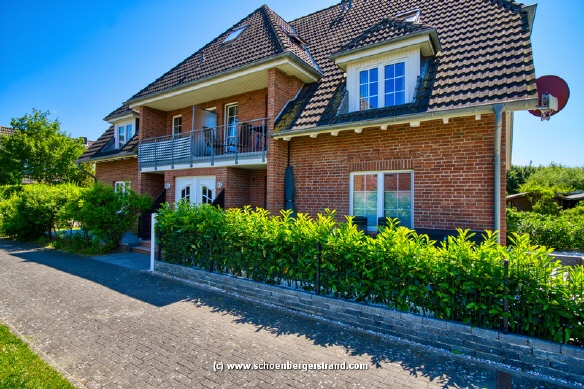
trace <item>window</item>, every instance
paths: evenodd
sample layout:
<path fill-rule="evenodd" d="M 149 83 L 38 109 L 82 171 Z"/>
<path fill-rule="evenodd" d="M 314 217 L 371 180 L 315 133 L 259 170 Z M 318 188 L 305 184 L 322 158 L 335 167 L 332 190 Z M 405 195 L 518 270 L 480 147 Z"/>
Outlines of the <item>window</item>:
<path fill-rule="evenodd" d="M 405 103 L 405 65 L 403 61 L 398 63 L 385 66 L 385 102 L 384 106 L 391 106 L 403 104 Z"/>
<path fill-rule="evenodd" d="M 356 216 L 366 216 L 369 230 L 375 230 L 378 223 L 378 218 L 397 218 L 401 226 L 413 228 L 413 172 L 368 172 L 366 173 L 352 173 L 350 185 L 351 189 L 351 215 Z"/>
<path fill-rule="evenodd" d="M 239 27 L 232 30 L 228 36 L 223 40 L 223 43 L 227 43 L 235 40 L 247 27 L 247 25 L 246 25 Z"/>
<path fill-rule="evenodd" d="M 420 14 L 420 10 L 412 10 L 396 15 L 396 19 L 402 19 L 407 22 L 409 22 L 418 23 L 419 21 Z"/>
<path fill-rule="evenodd" d="M 117 125 L 116 136 L 116 148 L 122 148 L 134 135 L 134 128 L 133 123 L 125 123 Z"/>
<path fill-rule="evenodd" d="M 185 200 L 186 202 L 190 202 L 191 197 L 190 195 L 190 191 L 191 185 L 185 185 L 181 190 L 180 198 L 181 200 Z"/>
<path fill-rule="evenodd" d="M 406 103 L 406 85 L 405 62 L 392 63 L 392 64 L 383 65 L 373 68 L 359 71 L 359 110 L 364 110 L 381 107 L 395 106 Z M 383 74 L 383 82 L 379 83 L 378 76 L 379 72 Z"/>
<path fill-rule="evenodd" d="M 117 137 L 118 144 L 118 148 L 121 148 L 126 143 L 125 130 L 125 126 L 118 126 L 118 139 Z"/>
<path fill-rule="evenodd" d="M 175 115 L 177 116 L 173 116 L 173 122 L 172 127 L 173 131 L 173 135 L 180 135 L 182 131 L 182 115 Z"/>
<path fill-rule="evenodd" d="M 360 106 L 360 110 L 364 110 L 374 108 L 378 108 L 378 68 L 366 70 L 360 72 L 359 95 Z"/>
<path fill-rule="evenodd" d="M 114 189 L 116 193 L 126 194 L 127 189 L 130 189 L 130 181 L 119 181 L 114 183 Z"/>
<path fill-rule="evenodd" d="M 237 103 L 232 103 L 225 106 L 225 125 L 226 130 L 225 135 L 225 153 L 233 153 L 237 151 L 238 137 L 238 107 Z"/>

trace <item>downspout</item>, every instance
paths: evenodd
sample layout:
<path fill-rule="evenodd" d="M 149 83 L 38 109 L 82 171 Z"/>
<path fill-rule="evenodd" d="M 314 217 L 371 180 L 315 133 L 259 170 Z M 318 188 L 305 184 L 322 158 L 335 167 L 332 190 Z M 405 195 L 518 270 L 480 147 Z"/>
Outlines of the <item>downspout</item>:
<path fill-rule="evenodd" d="M 88 175 L 93 178 L 95 184 L 96 182 L 97 184 L 97 177 L 85 170 L 80 166 L 80 162 L 76 161 L 76 165 L 79 170 L 87 175 Z"/>
<path fill-rule="evenodd" d="M 495 114 L 495 140 L 494 163 L 494 229 L 497 233 L 497 242 L 501 244 L 501 149 L 502 127 L 502 117 L 504 106 L 503 104 L 497 104 L 492 107 Z"/>

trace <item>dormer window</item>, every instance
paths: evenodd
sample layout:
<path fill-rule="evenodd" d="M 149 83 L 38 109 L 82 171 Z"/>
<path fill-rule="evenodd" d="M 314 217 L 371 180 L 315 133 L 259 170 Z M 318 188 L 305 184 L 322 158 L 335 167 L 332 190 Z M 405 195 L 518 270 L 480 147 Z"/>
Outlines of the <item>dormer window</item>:
<path fill-rule="evenodd" d="M 234 41 L 248 26 L 246 25 L 239 27 L 232 30 L 228 36 L 224 39 L 222 43 L 226 43 Z"/>
<path fill-rule="evenodd" d="M 365 110 L 375 108 L 393 106 L 406 103 L 406 85 L 405 62 L 397 62 L 392 64 L 382 65 L 369 69 L 359 71 L 359 110 Z M 382 82 L 379 82 L 379 74 L 383 75 Z"/>
<path fill-rule="evenodd" d="M 384 19 L 382 22 L 366 31 L 330 57 L 338 66 L 346 72 L 347 103 L 346 108 L 338 113 L 359 111 L 378 108 L 397 106 L 413 102 L 416 91 L 416 87 L 421 71 L 422 58 L 434 56 L 441 49 L 436 29 L 428 26 L 418 25 L 413 26 L 401 19 Z M 419 17 L 419 11 L 411 11 L 412 15 L 402 13 L 402 17 Z"/>
<path fill-rule="evenodd" d="M 125 123 L 116 125 L 116 148 L 121 149 L 134 135 L 134 128 L 133 123 L 129 122 L 130 123 Z"/>
<path fill-rule="evenodd" d="M 395 16 L 396 19 L 402 19 L 403 21 L 417 23 L 419 22 L 420 12 L 420 10 L 413 10 L 402 13 L 401 13 Z"/>

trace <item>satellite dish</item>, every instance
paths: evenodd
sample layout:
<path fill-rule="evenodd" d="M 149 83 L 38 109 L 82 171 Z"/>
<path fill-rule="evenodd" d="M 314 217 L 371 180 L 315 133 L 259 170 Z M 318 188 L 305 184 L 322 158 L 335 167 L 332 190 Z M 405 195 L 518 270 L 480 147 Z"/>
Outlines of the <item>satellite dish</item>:
<path fill-rule="evenodd" d="M 567 83 L 560 77 L 553 75 L 547 75 L 537 78 L 536 83 L 538 94 L 538 104 L 535 110 L 529 110 L 529 112 L 535 116 L 541 117 L 542 120 L 549 120 L 549 117 L 554 115 L 563 109 L 567 103 L 570 93 Z"/>

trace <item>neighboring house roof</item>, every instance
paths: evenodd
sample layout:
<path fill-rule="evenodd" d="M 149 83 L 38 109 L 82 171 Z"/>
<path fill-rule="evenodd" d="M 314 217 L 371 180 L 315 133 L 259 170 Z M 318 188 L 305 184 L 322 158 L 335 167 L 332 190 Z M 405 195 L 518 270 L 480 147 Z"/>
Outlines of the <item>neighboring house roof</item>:
<path fill-rule="evenodd" d="M 307 66 L 317 72 L 321 72 L 310 53 L 303 46 L 303 40 L 294 31 L 289 24 L 265 5 L 263 5 L 182 62 L 130 98 L 128 102 L 136 101 L 151 95 L 155 95 L 192 84 L 204 79 L 272 58 L 285 53 L 291 53 Z M 223 42 L 233 30 L 245 26 L 247 26 L 237 38 L 228 42 Z"/>
<path fill-rule="evenodd" d="M 284 109 L 276 126 L 276 132 L 415 113 L 420 113 L 537 98 L 537 92 L 531 46 L 528 13 L 523 11 L 521 4 L 505 0 L 430 1 L 413 3 L 409 0 L 377 1 L 353 0 L 353 7 L 341 13 L 341 6 L 337 5 L 296 20 L 289 22 L 306 41 L 323 74 L 321 81 L 304 87 L 296 100 Z M 401 33 L 423 28 L 435 28 L 440 39 L 441 48 L 436 56 L 427 60 L 426 71 L 418 85 L 413 103 L 395 107 L 374 109 L 346 114 L 337 114 L 345 92 L 345 74 L 329 57 L 344 50 L 353 49 L 396 37 Z M 420 9 L 420 25 L 410 23 L 400 26 L 393 18 L 414 8 Z"/>
<path fill-rule="evenodd" d="M 530 194 L 532 192 L 523 192 L 521 193 L 514 194 L 510 195 L 507 195 L 506 198 L 507 201 L 516 199 L 521 198 L 523 198 Z"/>
<path fill-rule="evenodd" d="M 557 193 L 555 197 L 562 200 L 575 201 L 577 201 L 584 200 L 584 192 L 582 191 L 573 191 L 575 192 L 565 193 Z"/>
<path fill-rule="evenodd" d="M 0 126 L 0 135 L 12 135 L 14 133 L 14 129 L 13 129 L 9 127 Z"/>
<path fill-rule="evenodd" d="M 88 162 L 93 162 L 101 160 L 121 158 L 129 157 L 133 157 L 137 155 L 138 135 L 138 131 L 121 149 L 116 149 L 114 144 L 115 140 L 115 126 L 113 125 L 89 146 L 85 152 L 81 155 L 77 161 L 81 163 Z"/>

